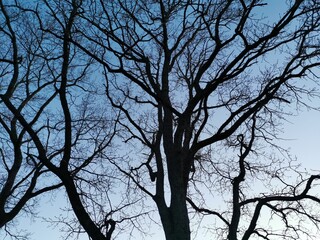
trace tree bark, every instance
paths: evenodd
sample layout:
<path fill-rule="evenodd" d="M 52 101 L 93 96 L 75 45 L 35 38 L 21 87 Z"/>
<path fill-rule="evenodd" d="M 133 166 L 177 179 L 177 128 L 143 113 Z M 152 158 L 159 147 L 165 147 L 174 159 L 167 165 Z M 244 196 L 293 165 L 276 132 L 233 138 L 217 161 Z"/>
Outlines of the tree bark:
<path fill-rule="evenodd" d="M 184 194 L 178 189 L 176 189 L 176 193 L 172 194 L 170 207 L 168 207 L 158 204 L 158 208 L 160 215 L 165 234 L 166 240 L 190 240 L 190 231 L 189 220 L 186 202 L 186 198 Z"/>
<path fill-rule="evenodd" d="M 181 153 L 180 151 L 176 151 L 171 157 L 168 157 L 168 174 L 171 194 L 170 205 L 169 207 L 166 207 L 165 203 L 158 204 L 159 211 L 166 238 L 166 240 L 190 240 L 190 225 L 186 200 L 188 180 L 188 171 L 186 171 L 187 164 L 187 160 L 182 156 L 186 155 Z"/>

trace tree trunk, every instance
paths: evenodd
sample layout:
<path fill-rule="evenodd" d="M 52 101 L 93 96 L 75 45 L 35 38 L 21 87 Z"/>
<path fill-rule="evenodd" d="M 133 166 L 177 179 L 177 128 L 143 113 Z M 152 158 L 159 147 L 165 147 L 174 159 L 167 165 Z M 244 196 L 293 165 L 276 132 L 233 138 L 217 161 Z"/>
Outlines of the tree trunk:
<path fill-rule="evenodd" d="M 181 153 L 174 155 L 174 160 L 168 163 L 169 185 L 170 183 L 171 196 L 170 205 L 168 208 L 165 203 L 166 202 L 157 203 L 160 215 L 166 238 L 166 240 L 190 240 L 190 228 L 188 212 L 186 199 L 188 179 L 188 171 L 186 171 L 186 160 Z"/>
<path fill-rule="evenodd" d="M 161 219 L 165 234 L 166 240 L 190 240 L 190 231 L 189 220 L 186 202 L 184 194 L 179 193 L 180 189 L 175 192 L 171 197 L 171 202 L 170 207 L 164 206 L 163 204 L 159 205 L 158 203 L 158 207 Z"/>
<path fill-rule="evenodd" d="M 170 207 L 170 211 L 172 220 L 172 225 L 174 226 L 173 231 L 171 231 L 168 235 L 167 240 L 190 240 L 190 232 L 189 219 L 187 207 L 186 202 L 186 198 L 185 194 L 180 194 L 178 189 L 174 189 L 175 193 L 173 195 L 172 193 L 172 198 Z"/>
<path fill-rule="evenodd" d="M 69 176 L 67 172 L 63 172 L 65 173 L 60 173 L 60 176 L 59 176 L 63 183 L 65 187 L 70 203 L 75 214 L 80 223 L 84 229 L 88 234 L 92 240 L 105 240 L 109 239 L 105 237 L 95 223 L 93 222 L 81 201 L 80 196 L 74 183 L 72 178 Z"/>

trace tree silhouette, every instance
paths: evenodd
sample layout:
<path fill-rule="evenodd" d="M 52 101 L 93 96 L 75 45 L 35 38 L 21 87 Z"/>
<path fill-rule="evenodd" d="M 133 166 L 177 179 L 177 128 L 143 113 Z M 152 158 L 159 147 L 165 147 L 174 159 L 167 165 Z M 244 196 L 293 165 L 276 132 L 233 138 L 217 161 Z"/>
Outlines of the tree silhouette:
<path fill-rule="evenodd" d="M 190 210 L 187 203 L 196 210 L 217 217 L 222 223 L 220 239 L 248 239 L 254 235 L 269 240 L 274 232 L 257 227 L 262 208 L 268 208 L 273 214 L 278 214 L 286 224 L 284 233 L 294 238 L 302 228 L 290 225 L 287 219 L 290 211 L 318 222 L 318 215 L 306 211 L 302 202 L 306 199 L 317 203 L 319 198 L 309 195 L 309 189 L 318 176 L 300 180 L 296 187 L 289 185 L 283 177 L 285 170 L 276 164 L 279 160 L 264 158 L 259 151 L 260 143 L 271 143 L 276 138 L 277 120 L 284 117 L 283 107 L 293 102 L 301 102 L 303 93 L 312 96 L 313 92 L 299 86 L 298 81 L 311 77 L 313 69 L 319 65 L 316 33 L 319 27 L 318 3 L 310 1 L 293 1 L 287 4 L 287 9 L 275 18 L 264 17 L 263 10 L 268 7 L 266 1 L 101 1 L 92 3 L 89 10 L 84 2 L 84 12 L 80 17 L 91 27 L 89 31 L 79 25 L 76 30 L 88 43 L 78 43 L 75 38 L 70 40 L 83 51 L 99 62 L 105 70 L 107 96 L 114 108 L 123 113 L 118 123 L 122 128 L 122 142 L 127 145 L 132 144 L 134 149 L 128 162 L 120 161 L 114 163 L 143 193 L 155 201 L 167 240 L 190 239 Z M 284 187 L 280 190 L 251 196 L 244 193 L 244 181 L 248 178 L 252 181 L 263 173 L 270 177 L 279 179 Z M 212 210 L 217 208 L 202 197 L 204 185 L 211 192 L 224 187 L 230 194 L 228 209 L 223 212 Z M 232 160 L 225 165 L 228 154 L 216 160 L 214 155 L 221 148 L 231 152 L 238 151 Z M 263 158 L 270 163 L 252 162 L 250 158 L 254 155 Z M 239 223 L 249 216 L 248 225 Z M 278 169 L 270 168 L 269 164 L 277 165 Z M 300 193 L 297 186 L 304 186 Z M 199 204 L 206 207 L 200 209 Z M 169 184 L 166 188 L 166 178 Z"/>
<path fill-rule="evenodd" d="M 15 115 L 6 108 L 4 102 L 10 98 L 18 113 L 23 113 L 30 124 L 37 126 L 41 129 L 39 117 L 47 112 L 43 109 L 50 103 L 55 94 L 49 91 L 49 86 L 52 82 L 37 78 L 42 73 L 44 79 L 47 75 L 39 69 L 45 68 L 45 63 L 37 56 L 40 46 L 43 41 L 43 34 L 39 33 L 35 34 L 32 33 L 33 24 L 27 16 L 18 9 L 13 10 L 0 1 L 0 14 L 1 22 L 0 33 L 2 44 L 0 55 L 0 74 L 1 78 L 0 87 L 1 94 L 0 109 L 0 141 L 1 145 L 0 150 L 1 158 L 0 179 L 0 227 L 13 237 L 19 237 L 19 233 L 13 231 L 9 223 L 21 212 L 33 213 L 36 204 L 35 197 L 41 194 L 58 188 L 62 186 L 61 182 L 54 180 L 47 184 L 44 180 L 51 175 L 49 171 L 40 161 L 35 158 L 35 147 L 32 139 L 21 125 Z M 44 98 L 44 91 L 48 94 L 48 98 Z M 19 18 L 15 17 L 17 14 L 23 14 Z"/>
<path fill-rule="evenodd" d="M 280 122 L 286 117 L 286 111 L 292 104 L 305 105 L 304 97 L 315 97 L 317 92 L 304 86 L 302 82 L 317 81 L 316 69 L 319 65 L 318 36 L 320 15 L 318 2 L 298 0 L 286 3 L 286 9 L 270 16 L 265 12 L 271 3 L 256 0 L 198 1 L 155 1 L 147 0 L 125 1 L 45 0 L 35 5 L 18 3 L 6 6 L 30 15 L 35 28 L 30 28 L 34 50 L 21 54 L 14 36 L 17 30 L 10 27 L 10 21 L 21 18 L 13 11 L 7 14 L 3 3 L 4 23 L 3 33 L 9 38 L 10 46 L 1 56 L 4 74 L 9 74 L 1 88 L 1 107 L 9 119 L 1 122 L 10 143 L 15 147 L 15 127 L 21 131 L 20 141 L 16 146 L 26 157 L 18 161 L 32 162 L 32 174 L 49 172 L 57 182 L 43 189 L 48 190 L 63 185 L 78 222 L 92 240 L 113 239 L 128 226 L 142 230 L 139 223 L 151 208 L 157 210 L 167 240 L 188 240 L 197 235 L 197 230 L 205 227 L 201 219 L 209 216 L 209 226 L 216 239 L 301 239 L 302 235 L 313 237 L 305 228 L 310 223 L 318 225 L 320 217 L 315 209 L 319 203 L 318 195 L 310 191 L 320 176 L 303 174 L 290 157 L 282 158 L 273 154 L 272 149 L 286 153 L 276 142 Z M 28 70 L 24 55 L 37 58 L 34 83 L 28 76 L 23 78 L 20 73 Z M 279 230 L 263 223 L 264 215 L 271 221 L 281 222 Z M 121 202 L 110 198 L 110 191 L 120 191 Z M 72 224 L 70 232 L 78 233 L 82 232 Z M 12 121 L 10 129 L 6 121 Z M 5 65 L 12 70 L 7 73 Z M 144 209 L 135 212 L 136 207 Z"/>
<path fill-rule="evenodd" d="M 1 226 L 14 238 L 24 237 L 7 228 L 9 222 L 18 215 L 21 211 L 34 212 L 30 207 L 37 204 L 31 201 L 40 194 L 64 186 L 71 203 L 82 225 L 86 226 L 92 224 L 95 229 L 99 229 L 90 218 L 86 210 L 87 206 L 83 203 L 82 199 L 93 200 L 94 194 L 103 189 L 108 183 L 106 177 L 102 181 L 100 175 L 107 176 L 102 163 L 97 161 L 101 156 L 113 137 L 114 130 L 111 113 L 107 116 L 103 113 L 104 106 L 89 101 L 89 94 L 98 95 L 97 85 L 87 83 L 87 75 L 92 71 L 91 67 L 92 61 L 79 53 L 75 52 L 68 40 L 76 12 L 71 10 L 65 23 L 50 16 L 50 11 L 59 14 L 69 11 L 76 4 L 70 5 L 66 2 L 63 11 L 55 10 L 59 6 L 54 3 L 43 2 L 40 6 L 27 3 L 4 3 L 0 0 L 2 17 L 1 38 L 6 43 L 1 51 L 1 93 L 0 97 L 1 109 L 1 155 L 2 159 L 0 204 Z M 44 28 L 61 33 L 65 40 L 61 40 L 47 33 Z M 77 233 L 77 229 L 70 225 L 72 231 Z M 90 101 L 95 98 L 90 95 Z"/>

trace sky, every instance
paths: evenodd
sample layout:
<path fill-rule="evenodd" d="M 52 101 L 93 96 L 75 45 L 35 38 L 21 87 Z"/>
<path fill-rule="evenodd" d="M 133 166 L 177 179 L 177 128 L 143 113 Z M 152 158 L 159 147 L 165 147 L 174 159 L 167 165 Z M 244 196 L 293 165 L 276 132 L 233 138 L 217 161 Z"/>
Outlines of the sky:
<path fill-rule="evenodd" d="M 297 116 L 287 117 L 288 122 L 283 125 L 283 135 L 280 135 L 287 141 L 282 141 L 283 146 L 290 148 L 291 152 L 304 167 L 313 170 L 316 174 L 320 169 L 320 143 L 319 139 L 320 133 L 320 112 L 312 110 L 303 109 Z M 59 227 L 55 228 L 51 227 L 40 218 L 36 219 L 22 218 L 21 217 L 18 221 L 17 229 L 25 229 L 33 233 L 30 239 L 35 240 L 51 240 L 64 239 L 59 230 Z M 66 202 L 66 200 L 62 193 L 53 193 L 56 195 L 53 199 L 49 196 L 45 197 L 40 200 L 39 216 L 48 218 L 56 216 L 54 215 L 59 212 Z M 160 232 L 151 239 L 155 240 L 159 240 L 163 239 L 163 234 Z M 271 4 L 277 4 L 277 7 L 281 7 L 280 0 L 271 0 Z M 318 102 L 312 102 L 312 104 L 320 106 L 320 101 Z M 0 235 L 0 239 L 4 237 L 2 232 Z M 80 239 L 81 240 L 89 239 L 85 237 Z M 272 12 L 272 7 L 268 9 Z"/>
<path fill-rule="evenodd" d="M 290 149 L 290 150 L 305 167 L 316 170 L 320 171 L 320 143 L 319 139 L 320 133 L 320 112 L 313 110 L 305 110 L 297 116 L 290 119 L 291 123 L 286 124 L 284 130 L 284 138 L 289 139 L 286 141 L 284 141 L 284 145 L 287 145 Z"/>
<path fill-rule="evenodd" d="M 282 137 L 288 140 L 282 141 L 284 146 L 290 148 L 291 153 L 297 157 L 298 162 L 301 162 L 302 166 L 308 169 L 315 170 L 315 173 L 319 173 L 320 169 L 320 145 L 319 141 L 320 131 L 320 112 L 312 110 L 305 110 L 300 112 L 298 116 L 293 116 L 289 118 L 287 123 L 283 126 L 283 133 Z M 33 232 L 30 239 L 35 240 L 53 240 L 64 239 L 63 235 L 60 232 L 59 227 L 54 228 L 40 218 L 39 219 L 21 218 L 17 221 L 19 221 L 18 229 L 25 229 L 30 232 Z M 64 196 L 60 193 L 54 193 L 55 199 L 50 196 L 41 199 L 41 207 L 37 210 L 40 214 L 39 217 L 52 218 L 60 211 L 66 201 Z M 152 238 L 154 240 L 164 240 L 161 230 L 160 229 Z M 78 240 L 87 240 L 87 237 L 83 237 Z M 0 233 L 0 240 L 2 236 Z"/>

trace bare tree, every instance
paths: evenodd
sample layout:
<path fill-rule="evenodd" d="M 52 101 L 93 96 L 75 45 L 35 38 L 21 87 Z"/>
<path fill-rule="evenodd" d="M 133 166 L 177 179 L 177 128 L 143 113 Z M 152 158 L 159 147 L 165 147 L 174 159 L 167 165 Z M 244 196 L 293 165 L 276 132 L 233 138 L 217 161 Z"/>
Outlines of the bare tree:
<path fill-rule="evenodd" d="M 269 159 L 268 165 L 248 160 L 254 155 L 262 158 L 257 142 L 271 143 L 277 136 L 277 121 L 284 117 L 284 108 L 291 103 L 303 103 L 303 96 L 316 94 L 312 90 L 302 87 L 301 81 L 316 79 L 313 70 L 319 66 L 318 38 L 319 24 L 319 2 L 298 0 L 286 2 L 286 9 L 270 16 L 263 13 L 268 7 L 267 1 L 250 0 L 206 1 L 158 1 L 141 0 L 137 1 L 84 1 L 82 7 L 84 11 L 80 15 L 82 22 L 75 27 L 82 38 L 82 43 L 71 37 L 70 41 L 101 64 L 105 70 L 107 96 L 113 107 L 122 113 L 117 124 L 123 128 L 119 135 L 125 145 L 127 160 L 113 161 L 114 165 L 148 197 L 155 202 L 167 240 L 190 240 L 190 206 L 199 212 L 214 215 L 220 222 L 215 230 L 222 229 L 221 239 L 248 239 L 256 236 L 261 239 L 284 238 L 298 239 L 303 228 L 288 221 L 290 213 L 303 216 L 317 224 L 320 217 L 307 209 L 303 203 L 308 201 L 318 203 L 320 198 L 309 194 L 312 183 L 319 179 L 318 175 L 305 178 L 298 174 L 299 182 L 288 184 L 284 175 L 286 169 L 276 164 L 282 161 Z M 215 205 L 201 198 L 203 192 L 193 190 L 203 189 L 205 176 L 210 180 L 209 190 L 218 192 L 217 188 L 228 189 L 230 195 L 229 210 L 223 211 L 215 210 Z M 272 175 L 283 186 L 282 190 L 270 189 L 269 193 L 256 193 L 253 197 L 245 194 L 245 180 L 259 179 L 262 173 L 267 181 Z M 263 208 L 268 208 L 272 214 L 279 215 L 285 224 L 280 235 L 271 229 L 259 228 L 259 221 Z M 221 148 L 228 150 L 239 149 L 238 157 L 225 164 L 228 154 L 217 160 L 213 155 Z M 295 170 L 289 163 L 288 169 Z"/>
<path fill-rule="evenodd" d="M 9 185 L 5 185 L 0 201 L 7 201 L 6 194 L 11 193 L 16 204 L 16 196 L 28 196 L 27 200 L 43 192 L 63 185 L 77 221 L 69 225 L 69 234 L 86 232 L 94 240 L 113 239 L 116 232 L 126 231 L 121 223 L 126 222 L 135 228 L 140 228 L 138 219 L 148 213 L 150 199 L 155 203 L 167 240 L 187 240 L 196 235 L 190 226 L 198 223 L 202 216 L 210 216 L 210 226 L 218 239 L 299 239 L 302 235 L 313 236 L 302 227 L 309 221 L 318 226 L 320 216 L 311 207 L 318 207 L 319 197 L 309 191 L 320 175 L 304 175 L 290 160 L 283 160 L 264 153 L 263 147 L 281 148 L 272 142 L 278 135 L 278 125 L 290 104 L 304 104 L 303 96 L 314 97 L 318 93 L 303 86 L 300 82 L 317 80 L 313 71 L 320 65 L 318 60 L 319 2 L 299 0 L 288 2 L 284 11 L 280 10 L 276 17 L 263 14 L 268 7 L 266 1 L 251 0 L 205 1 L 152 1 L 148 0 L 126 1 L 44 0 L 36 4 L 18 2 L 4 4 L 1 0 L 3 18 L 1 32 L 9 46 L 1 52 L 1 146 L 11 146 L 1 152 Z M 261 218 L 262 213 L 282 222 L 281 231 L 265 226 Z M 111 189 L 121 189 L 124 183 L 128 186 L 117 205 L 111 197 Z M 51 182 L 42 187 L 38 178 L 49 173 Z M 295 181 L 288 181 L 287 172 L 297 177 Z M 19 31 L 16 21 L 23 26 L 34 26 Z M 223 207 L 218 206 L 217 199 L 222 193 Z M 134 206 L 141 206 L 148 210 L 132 211 Z M 20 13 L 32 16 L 30 24 Z M 249 187 L 255 183 L 261 191 Z M 297 225 L 295 218 L 301 219 Z"/>
<path fill-rule="evenodd" d="M 29 209 L 33 204 L 32 199 L 45 192 L 64 186 L 67 195 L 75 214 L 85 230 L 97 239 L 109 239 L 114 230 L 112 220 L 107 218 L 111 211 L 117 213 L 117 206 L 101 206 L 98 198 L 101 194 L 105 198 L 110 196 L 108 187 L 112 184 L 104 163 L 99 160 L 105 153 L 115 132 L 115 125 L 111 123 L 116 115 L 113 111 L 108 112 L 104 101 L 99 100 L 99 85 L 88 82 L 88 76 L 93 73 L 92 59 L 83 54 L 70 45 L 68 40 L 73 32 L 73 25 L 79 9 L 77 2 L 59 1 L 50 2 L 44 1 L 39 4 L 24 2 L 0 1 L 1 13 L 1 40 L 4 44 L 1 50 L 0 116 L 1 132 L 1 181 L 0 204 L 1 228 L 11 221 L 21 210 L 33 212 Z M 71 229 L 71 234 L 78 234 L 82 231 L 67 222 Z M 100 214 L 89 216 L 90 209 L 95 207 L 99 208 Z M 119 202 L 118 208 L 122 209 L 127 202 Z M 107 223 L 111 224 L 106 233 Z M 8 231 L 11 236 L 16 237 L 12 232 Z"/>
<path fill-rule="evenodd" d="M 31 125 L 35 125 L 40 129 L 44 127 L 41 116 L 49 113 L 44 109 L 57 94 L 48 89 L 53 82 L 48 81 L 44 81 L 46 75 L 44 71 L 46 63 L 41 60 L 37 56 L 41 50 L 41 45 L 43 41 L 43 34 L 33 31 L 34 26 L 30 18 L 18 9 L 4 3 L 0 0 L 1 18 L 0 36 L 2 44 L 0 55 L 0 72 L 1 80 L 0 85 L 1 97 L 0 106 L 1 110 L 0 117 L 0 141 L 1 167 L 0 174 L 1 178 L 0 191 L 0 228 L 4 229 L 6 233 L 17 238 L 19 234 L 10 230 L 10 222 L 21 212 L 33 213 L 36 202 L 35 197 L 45 192 L 53 190 L 62 186 L 61 182 L 56 179 L 46 183 L 43 179 L 53 176 L 44 165 L 34 157 L 34 152 L 35 148 L 31 138 L 15 116 L 4 105 L 4 99 L 11 99 L 11 103 L 15 105 L 16 111 L 20 113 L 24 113 Z M 43 91 L 47 92 L 48 98 L 44 97 Z"/>

